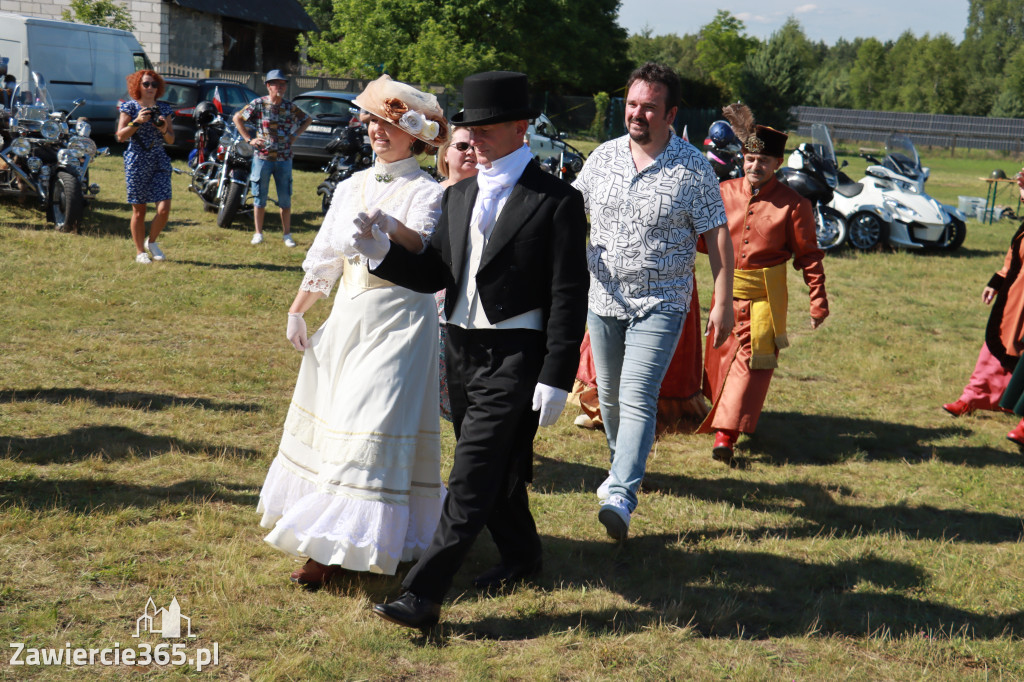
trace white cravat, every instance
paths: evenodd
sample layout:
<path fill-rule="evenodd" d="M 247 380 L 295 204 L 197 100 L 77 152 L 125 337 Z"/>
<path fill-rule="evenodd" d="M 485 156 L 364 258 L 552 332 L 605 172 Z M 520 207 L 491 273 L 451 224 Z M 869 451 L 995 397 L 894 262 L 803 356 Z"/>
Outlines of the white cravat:
<path fill-rule="evenodd" d="M 493 228 L 511 193 L 514 186 L 533 157 L 528 147 L 524 146 L 492 163 L 490 168 L 482 168 L 477 176 L 478 194 L 471 218 L 461 279 L 462 286 L 448 322 L 467 329 L 489 329 L 520 328 L 542 330 L 543 326 L 541 310 L 535 309 L 495 324 L 489 323 L 483 308 L 476 285 L 476 276 L 482 254 Z"/>
<path fill-rule="evenodd" d="M 529 147 L 524 145 L 515 151 L 493 162 L 490 168 L 479 166 L 477 177 L 478 193 L 471 219 L 471 225 L 483 234 L 487 235 L 496 221 L 500 201 L 506 198 L 528 164 L 533 158 Z"/>

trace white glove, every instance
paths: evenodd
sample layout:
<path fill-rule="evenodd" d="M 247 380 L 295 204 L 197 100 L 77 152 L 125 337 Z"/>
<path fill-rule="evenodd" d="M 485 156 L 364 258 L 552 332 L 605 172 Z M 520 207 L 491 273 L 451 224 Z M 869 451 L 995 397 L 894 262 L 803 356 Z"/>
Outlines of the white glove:
<path fill-rule="evenodd" d="M 353 221 L 360 233 L 360 236 L 369 237 L 372 226 L 376 225 L 383 234 L 390 236 L 395 232 L 398 226 L 398 221 L 393 217 L 380 211 L 380 209 L 375 209 L 368 214 L 360 212 Z"/>
<path fill-rule="evenodd" d="M 303 313 L 288 313 L 288 319 L 286 331 L 286 337 L 298 351 L 302 352 L 310 346 L 307 336 L 307 328 L 303 318 Z"/>
<path fill-rule="evenodd" d="M 532 410 L 540 412 L 539 426 L 549 426 L 555 423 L 564 408 L 568 395 L 566 390 L 555 388 L 539 382 L 535 388 L 532 405 Z"/>

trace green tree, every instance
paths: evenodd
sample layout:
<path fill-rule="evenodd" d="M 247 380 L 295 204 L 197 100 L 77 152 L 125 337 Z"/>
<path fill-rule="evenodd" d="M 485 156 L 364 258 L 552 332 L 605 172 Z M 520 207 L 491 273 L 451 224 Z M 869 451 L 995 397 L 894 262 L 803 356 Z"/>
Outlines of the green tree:
<path fill-rule="evenodd" d="M 903 111 L 952 114 L 959 112 L 965 93 L 965 81 L 960 66 L 959 49 L 950 36 L 943 34 L 931 39 L 927 34 L 918 41 L 917 47 L 900 75 L 901 84 L 898 90 L 899 100 L 895 108 Z"/>
<path fill-rule="evenodd" d="M 585 4 L 567 0 L 380 0 L 374 3 L 352 0 L 335 0 L 329 30 L 306 36 L 309 61 L 329 73 L 371 77 L 385 71 L 397 79 L 422 84 L 433 82 L 454 86 L 470 73 L 490 69 L 512 69 L 528 73 L 535 90 L 549 88 L 586 93 L 619 87 L 628 72 L 626 33 L 616 23 L 618 0 L 594 0 Z"/>
<path fill-rule="evenodd" d="M 738 95 L 754 112 L 758 122 L 784 131 L 791 125 L 790 108 L 803 103 L 807 89 L 806 83 L 813 51 L 797 23 L 785 26 L 749 54 L 741 71 Z"/>
<path fill-rule="evenodd" d="M 965 75 L 966 91 L 962 112 L 974 115 L 986 115 L 993 107 L 996 97 L 1003 91 L 1002 84 L 1004 65 L 1024 42 L 1024 14 L 1019 0 L 969 0 L 968 21 L 962 48 L 962 71 Z"/>
<path fill-rule="evenodd" d="M 696 48 L 698 54 L 695 64 L 709 77 L 721 86 L 731 98 L 739 89 L 741 74 L 747 54 L 757 46 L 759 41 L 744 34 L 746 24 L 725 10 L 718 10 L 714 19 L 701 28 Z"/>
<path fill-rule="evenodd" d="M 331 17 L 333 13 L 333 0 L 300 0 L 300 3 L 305 11 L 321 30 L 329 29 Z"/>
<path fill-rule="evenodd" d="M 841 108 L 853 108 L 853 101 L 850 86 L 850 72 L 856 60 L 858 50 L 863 40 L 859 38 L 852 42 L 840 39 L 831 47 L 826 47 L 820 52 L 821 56 L 816 67 L 809 76 L 809 87 L 806 104 L 813 106 Z"/>
<path fill-rule="evenodd" d="M 63 10 L 61 16 L 62 20 L 72 22 L 114 28 L 129 31 L 134 31 L 135 27 L 127 7 L 108 0 L 71 0 L 67 9 Z"/>
<path fill-rule="evenodd" d="M 883 88 L 887 78 L 886 49 L 876 38 L 867 38 L 860 46 L 857 53 L 857 57 L 850 71 L 850 91 L 853 107 L 860 109 L 881 109 L 884 93 Z"/>
<path fill-rule="evenodd" d="M 997 117 L 1004 117 L 1019 118 L 1024 117 L 1024 46 L 1021 46 L 1013 53 L 1004 66 L 1001 90 L 995 100 L 991 110 L 991 115 Z"/>
<path fill-rule="evenodd" d="M 690 34 L 681 37 L 673 34 L 653 36 L 650 28 L 645 28 L 641 33 L 629 36 L 627 56 L 631 65 L 636 68 L 647 62 L 655 62 L 668 66 L 681 76 L 701 78 L 705 76 L 696 65 L 698 36 Z"/>

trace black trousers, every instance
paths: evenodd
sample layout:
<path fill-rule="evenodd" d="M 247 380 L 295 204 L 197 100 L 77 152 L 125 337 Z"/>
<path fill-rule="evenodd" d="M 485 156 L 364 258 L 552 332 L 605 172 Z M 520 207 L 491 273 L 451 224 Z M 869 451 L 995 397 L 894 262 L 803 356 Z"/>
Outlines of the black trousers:
<path fill-rule="evenodd" d="M 530 562 L 541 556 L 540 540 L 529 507 L 526 485 L 530 478 L 533 440 L 537 430 L 539 413 L 532 411 L 532 398 L 545 352 L 545 334 L 532 330 L 468 330 L 449 324 L 446 351 L 448 383 L 456 440 L 454 461 L 448 482 L 448 491 L 439 524 L 428 548 L 403 581 L 404 588 L 423 598 L 441 602 L 478 534 L 487 527 L 504 563 Z"/>

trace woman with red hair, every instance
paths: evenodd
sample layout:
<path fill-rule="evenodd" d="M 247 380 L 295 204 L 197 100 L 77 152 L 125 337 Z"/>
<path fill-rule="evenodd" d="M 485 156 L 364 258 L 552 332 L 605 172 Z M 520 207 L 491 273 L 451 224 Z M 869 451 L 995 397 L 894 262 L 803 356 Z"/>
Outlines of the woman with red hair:
<path fill-rule="evenodd" d="M 129 142 L 124 157 L 128 202 L 132 205 L 131 234 L 137 251 L 136 263 L 149 264 L 151 260 L 148 250 L 154 260 L 163 261 L 165 257 L 157 242 L 158 237 L 168 220 L 171 203 L 171 163 L 163 145 L 173 143 L 174 135 L 171 120 L 173 110 L 169 103 L 157 101 L 166 88 L 163 79 L 152 70 L 140 70 L 127 77 L 128 92 L 131 99 L 119 105 L 120 115 L 115 135 L 119 142 Z M 148 239 L 144 228 L 148 203 L 156 203 L 156 214 L 151 223 Z"/>

